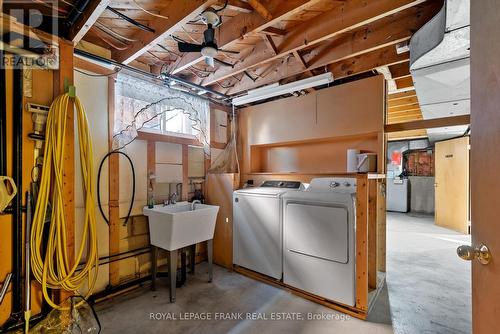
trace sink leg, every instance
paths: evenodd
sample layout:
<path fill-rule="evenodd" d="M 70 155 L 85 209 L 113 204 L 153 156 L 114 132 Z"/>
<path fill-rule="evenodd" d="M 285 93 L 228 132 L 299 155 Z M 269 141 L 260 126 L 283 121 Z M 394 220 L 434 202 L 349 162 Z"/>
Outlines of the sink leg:
<path fill-rule="evenodd" d="M 156 246 L 152 246 L 151 255 L 151 273 L 152 279 L 151 290 L 154 291 L 156 290 L 156 283 L 157 269 L 158 249 Z"/>
<path fill-rule="evenodd" d="M 193 276 L 195 273 L 195 268 L 196 250 L 196 245 L 191 245 L 189 249 L 189 258 L 190 268 L 190 272 Z"/>
<path fill-rule="evenodd" d="M 208 262 L 208 268 L 209 282 L 212 282 L 213 276 L 213 239 L 207 241 Z"/>
<path fill-rule="evenodd" d="M 174 304 L 176 297 L 176 288 L 177 270 L 177 266 L 178 250 L 172 250 L 174 251 L 169 251 L 168 276 L 169 276 L 170 284 L 170 302 Z"/>

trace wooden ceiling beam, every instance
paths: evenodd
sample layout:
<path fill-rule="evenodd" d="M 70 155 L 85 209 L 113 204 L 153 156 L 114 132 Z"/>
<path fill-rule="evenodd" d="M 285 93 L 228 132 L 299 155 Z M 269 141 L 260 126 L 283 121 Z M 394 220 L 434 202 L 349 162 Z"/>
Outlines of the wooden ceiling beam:
<path fill-rule="evenodd" d="M 283 36 L 287 34 L 286 30 L 280 29 L 273 27 L 270 27 L 263 29 L 261 32 L 268 35 L 277 36 Z"/>
<path fill-rule="evenodd" d="M 267 35 L 264 35 L 263 38 L 268 48 L 275 54 L 278 52 L 274 41 L 271 36 Z"/>
<path fill-rule="evenodd" d="M 390 66 L 389 69 L 392 75 L 392 79 L 397 79 L 405 77 L 411 76 L 410 70 L 409 67 L 409 61 L 407 62 Z"/>
<path fill-rule="evenodd" d="M 378 67 L 406 61 L 409 57 L 409 53 L 397 54 L 396 50 L 394 46 L 388 47 L 376 50 L 337 62 L 327 65 L 326 70 L 332 72 L 335 79 L 338 79 L 369 71 Z M 299 74 L 308 70 L 304 70 L 299 60 L 294 57 L 290 57 L 287 62 L 282 62 L 279 66 L 269 73 L 264 77 L 257 80 L 255 82 L 243 76 L 239 83 L 224 93 L 232 95 L 264 85 L 277 82 L 283 78 Z M 317 70 L 324 70 L 324 65 Z M 314 70 L 312 67 L 310 70 Z"/>
<path fill-rule="evenodd" d="M 271 0 L 266 3 L 266 6 L 274 18 L 270 20 L 264 20 L 257 12 L 239 14 L 228 20 L 223 23 L 217 37 L 218 41 L 218 47 L 221 49 L 226 49 L 244 39 L 247 34 L 254 32 L 259 32 L 264 30 L 269 31 L 273 31 L 272 26 L 285 19 L 321 1 L 322 0 L 289 0 L 285 1 L 279 0 Z M 200 53 L 187 53 L 183 55 L 182 59 L 173 70 L 171 74 L 176 74 L 197 63 L 204 60 Z"/>
<path fill-rule="evenodd" d="M 109 0 L 91 0 L 76 22 L 69 28 L 68 39 L 72 41 L 75 46 L 85 35 L 95 23 L 104 11 L 111 1 Z"/>
<path fill-rule="evenodd" d="M 214 4 L 218 4 L 218 0 L 192 0 L 188 1 L 182 0 L 171 0 L 168 6 L 167 6 L 158 13 L 169 18 L 167 19 L 158 18 L 152 21 L 150 28 L 154 29 L 155 33 L 140 30 L 132 37 L 137 41 L 131 44 L 127 50 L 113 52 L 113 58 L 117 61 L 125 64 L 129 63 L 163 40 L 167 36 L 173 33 L 189 21 L 193 20 L 202 12 Z"/>
<path fill-rule="evenodd" d="M 252 5 L 251 7 L 249 3 L 239 0 L 229 0 L 227 5 L 227 9 L 228 9 L 239 12 L 246 13 L 251 13 L 253 10 Z"/>
<path fill-rule="evenodd" d="M 418 98 L 415 96 L 411 96 L 409 97 L 400 99 L 392 100 L 388 100 L 388 105 L 389 109 L 393 107 L 404 106 L 413 104 L 417 103 L 418 105 Z"/>
<path fill-rule="evenodd" d="M 460 115 L 462 116 L 457 116 L 441 118 L 422 120 L 415 121 L 411 122 L 400 123 L 385 125 L 385 132 L 388 133 L 403 131 L 434 128 L 453 126 L 462 125 L 470 125 L 470 115 Z"/>
<path fill-rule="evenodd" d="M 397 88 L 398 89 L 403 89 L 413 87 L 414 85 L 412 77 L 411 76 L 409 77 L 405 77 L 397 79 L 395 81 Z"/>
<path fill-rule="evenodd" d="M 391 112 L 405 111 L 420 110 L 420 105 L 417 103 L 409 105 L 394 107 L 393 107 L 389 109 Z"/>
<path fill-rule="evenodd" d="M 416 94 L 415 90 L 411 90 L 409 91 L 396 93 L 390 94 L 389 93 L 387 97 L 389 101 L 393 101 L 410 97 L 416 96 Z"/>
<path fill-rule="evenodd" d="M 269 21 L 273 19 L 273 16 L 269 11 L 260 1 L 256 0 L 248 0 L 248 4 L 264 19 L 267 21 Z"/>
<path fill-rule="evenodd" d="M 396 55 L 395 44 L 401 40 L 410 38 L 413 32 L 424 24 L 432 14 L 416 15 L 419 9 L 411 8 L 405 14 L 401 13 L 389 18 L 382 19 L 368 27 L 369 32 L 362 29 L 345 35 L 334 42 L 320 44 L 312 49 L 306 51 L 298 58 L 283 60 L 279 66 L 271 72 L 260 70 L 265 67 L 259 67 L 256 72 L 260 77 L 254 81 L 248 81 L 245 77 L 225 94 L 235 94 L 245 90 L 272 83 L 277 82 L 285 77 L 290 77 L 298 74 L 316 69 L 322 69 L 332 63 L 336 63 L 359 56 L 378 50 L 383 50 L 385 60 L 378 62 L 381 66 L 408 61 L 408 54 Z M 367 62 L 377 62 L 376 58 L 370 58 Z M 351 68 L 350 64 L 345 64 L 346 68 Z M 298 53 L 295 49 L 291 54 Z M 273 63 L 280 63 L 279 59 Z M 352 75 L 348 73 L 344 76 Z"/>
<path fill-rule="evenodd" d="M 425 2 L 425 0 L 384 0 L 378 1 L 350 0 L 337 7 L 297 26 L 290 30 L 284 37 L 282 42 L 278 45 L 279 53 L 274 55 L 268 50 L 264 41 L 250 48 L 246 53 L 242 52 L 242 59 L 232 68 L 220 68 L 213 74 L 208 77 L 203 81 L 203 85 L 210 85 L 218 81 L 223 80 L 266 62 L 272 61 L 278 58 L 282 58 L 291 53 L 332 38 L 340 36 L 346 33 L 360 28 L 381 19 L 408 9 Z M 423 6 L 424 11 L 430 18 L 439 7 L 435 3 L 428 6 Z M 432 15 L 428 15 L 430 11 L 432 11 Z M 386 38 L 391 36 L 387 34 Z"/>

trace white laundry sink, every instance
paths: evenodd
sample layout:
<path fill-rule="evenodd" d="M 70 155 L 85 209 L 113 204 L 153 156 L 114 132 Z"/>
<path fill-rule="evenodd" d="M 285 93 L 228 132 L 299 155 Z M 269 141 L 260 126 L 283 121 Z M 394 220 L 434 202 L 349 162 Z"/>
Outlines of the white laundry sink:
<path fill-rule="evenodd" d="M 194 204 L 194 210 L 191 210 L 191 203 L 185 202 L 168 205 L 156 205 L 151 209 L 144 207 L 143 212 L 149 219 L 150 243 L 154 246 L 170 251 L 175 250 L 204 241 L 213 239 L 215 227 L 219 206 L 200 204 Z"/>

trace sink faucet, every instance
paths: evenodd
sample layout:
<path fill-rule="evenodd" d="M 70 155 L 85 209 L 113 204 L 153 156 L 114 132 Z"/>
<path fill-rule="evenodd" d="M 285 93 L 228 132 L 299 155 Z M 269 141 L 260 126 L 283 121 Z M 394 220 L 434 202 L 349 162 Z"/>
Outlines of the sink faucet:
<path fill-rule="evenodd" d="M 195 204 L 202 204 L 200 200 L 194 200 L 191 204 L 191 210 L 192 212 L 195 208 Z"/>
<path fill-rule="evenodd" d="M 177 192 L 176 194 L 175 192 L 171 194 L 170 197 L 170 204 L 176 204 L 178 197 Z"/>

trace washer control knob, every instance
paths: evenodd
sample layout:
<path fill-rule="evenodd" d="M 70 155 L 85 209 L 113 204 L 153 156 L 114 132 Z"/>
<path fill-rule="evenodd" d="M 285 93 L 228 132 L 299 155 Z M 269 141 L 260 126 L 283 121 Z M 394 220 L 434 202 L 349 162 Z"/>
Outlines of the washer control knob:
<path fill-rule="evenodd" d="M 281 187 L 282 187 L 286 184 L 283 182 L 279 182 L 278 186 Z"/>
<path fill-rule="evenodd" d="M 350 182 L 346 181 L 342 184 L 344 185 L 342 186 L 349 187 L 351 186 Z"/>
<path fill-rule="evenodd" d="M 340 186 L 340 184 L 341 183 L 337 182 L 334 181 L 330 183 L 330 188 L 335 188 Z"/>

